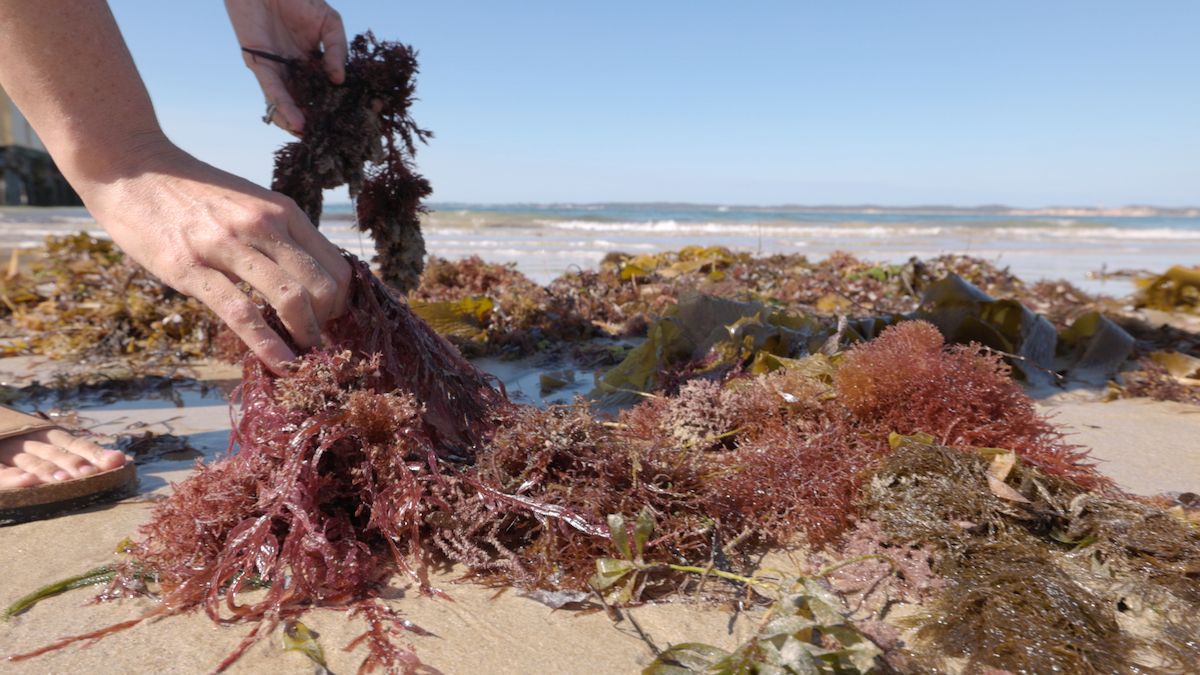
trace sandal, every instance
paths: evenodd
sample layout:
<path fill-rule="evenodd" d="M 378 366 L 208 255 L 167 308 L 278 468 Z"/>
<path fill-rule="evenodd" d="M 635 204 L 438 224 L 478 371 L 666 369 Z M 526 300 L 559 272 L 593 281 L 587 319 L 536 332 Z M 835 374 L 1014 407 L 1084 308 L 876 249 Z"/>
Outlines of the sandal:
<path fill-rule="evenodd" d="M 23 522 L 55 515 L 99 502 L 111 500 L 126 496 L 136 490 L 137 474 L 133 461 L 128 461 L 121 467 L 84 477 L 26 487 L 0 489 L 0 525 Z M 0 440 L 59 427 L 51 421 L 0 406 Z"/>

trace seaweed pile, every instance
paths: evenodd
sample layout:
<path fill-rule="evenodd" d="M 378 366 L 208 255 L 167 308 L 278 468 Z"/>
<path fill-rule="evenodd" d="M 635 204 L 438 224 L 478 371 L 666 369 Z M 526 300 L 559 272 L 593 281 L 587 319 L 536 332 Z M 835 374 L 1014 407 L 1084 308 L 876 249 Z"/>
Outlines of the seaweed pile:
<path fill-rule="evenodd" d="M 350 313 L 335 330 L 334 344 L 305 356 L 294 373 L 278 379 L 248 357 L 236 438 L 241 451 L 197 472 L 156 509 L 108 594 L 138 591 L 147 577 L 155 579 L 162 603 L 147 616 L 52 644 L 46 650 L 129 627 L 146 618 L 203 607 L 216 622 L 255 621 L 255 626 L 226 664 L 275 625 L 315 605 L 351 608 L 369 620 L 369 662 L 397 670 L 413 667 L 416 657 L 387 637 L 410 625 L 373 597 L 393 572 L 407 572 L 428 592 L 423 569 L 430 556 L 464 563 L 480 580 L 528 587 L 577 590 L 613 587 L 617 602 L 636 602 L 677 592 L 694 578 L 671 565 L 747 565 L 751 553 L 806 537 L 812 542 L 833 542 L 852 522 L 865 478 L 891 453 L 891 434 L 928 431 L 944 444 L 1005 447 L 1048 474 L 1104 491 L 1109 483 L 1036 412 L 999 358 L 967 347 L 944 348 L 938 330 L 923 322 L 906 322 L 852 350 L 831 368 L 784 367 L 762 376 L 732 375 L 723 385 L 700 378 L 684 385 L 677 396 L 651 398 L 610 423 L 593 415 L 585 404 L 547 409 L 512 406 L 358 263 Z M 636 565 L 626 559 L 629 539 L 639 539 Z M 265 594 L 243 602 L 248 591 L 265 587 Z"/>
<path fill-rule="evenodd" d="M 485 263 L 476 256 L 452 262 L 435 258 L 412 298 L 430 306 L 422 314 L 448 316 L 458 311 L 472 331 L 465 331 L 474 350 L 518 354 L 561 340 L 598 335 L 625 336 L 644 335 L 650 323 L 689 294 L 699 294 L 739 301 L 759 302 L 790 311 L 835 319 L 840 314 L 860 317 L 899 314 L 915 311 L 930 286 L 951 275 L 959 276 L 985 294 L 1011 299 L 1048 318 L 1056 327 L 1065 328 L 1069 320 L 1107 305 L 1063 282 L 1029 285 L 986 261 L 964 256 L 945 255 L 926 261 L 914 259 L 903 265 L 879 265 L 839 252 L 817 262 L 800 255 L 753 256 L 719 247 L 691 246 L 680 250 L 634 256 L 618 253 L 608 254 L 597 271 L 569 271 L 542 288 L 510 267 Z M 472 320 L 461 303 L 473 301 L 472 310 L 486 299 L 490 311 Z"/>
<path fill-rule="evenodd" d="M 221 669 L 277 624 L 314 605 L 344 606 L 367 619 L 370 654 L 364 666 L 409 671 L 417 662 L 411 652 L 394 646 L 389 636 L 408 627 L 399 614 L 372 600 L 381 583 L 398 569 L 408 571 L 425 587 L 421 548 L 423 518 L 442 501 L 437 495 L 449 488 L 442 472 L 469 462 L 509 406 L 503 396 L 450 345 L 419 320 L 360 261 L 353 261 L 355 277 L 346 315 L 328 326 L 330 346 L 304 356 L 291 376 L 276 379 L 253 355 L 246 355 L 244 380 L 237 393 L 242 413 L 231 440 L 241 449 L 212 465 L 197 464 L 197 472 L 158 507 L 114 579 L 109 596 L 145 592 L 147 578 L 158 587 L 159 606 L 142 617 L 50 645 L 34 654 L 128 628 L 147 619 L 202 607 L 216 622 L 256 621 L 255 627 Z M 263 598 L 242 603 L 245 590 L 266 587 Z"/>
<path fill-rule="evenodd" d="M 304 210 L 314 225 L 319 224 L 323 203 L 322 190 L 347 185 L 352 199 L 356 199 L 356 226 L 372 235 L 377 250 L 374 260 L 384 280 L 400 290 L 415 288 L 424 264 L 425 248 L 420 228 L 421 201 L 432 192 L 428 181 L 416 172 L 413 164 L 418 142 L 426 142 L 433 134 L 415 124 L 409 113 L 415 95 L 416 53 L 410 46 L 378 40 L 369 31 L 350 40 L 345 82 L 337 86 L 330 82 L 318 53 L 305 60 L 293 60 L 255 51 L 255 55 L 281 61 L 288 67 L 288 89 L 306 117 L 304 137 L 281 148 L 276 154 L 272 189 L 290 197 Z"/>
<path fill-rule="evenodd" d="M 32 353 L 94 365 L 117 357 L 139 365 L 145 370 L 157 366 L 168 366 L 209 355 L 223 325 L 203 304 L 171 289 L 120 253 L 112 242 L 81 234 L 47 238 L 43 248 L 34 253 L 27 272 L 15 267 L 0 283 L 0 317 L 4 318 L 5 338 L 2 355 Z"/>
<path fill-rule="evenodd" d="M 918 541 L 934 548 L 934 570 L 948 582 L 930 601 L 928 615 L 919 618 L 914 650 L 924 652 L 926 670 L 944 666 L 946 657 L 965 659 L 968 673 L 997 669 L 1013 672 L 1189 672 L 1200 659 L 1200 530 L 1180 514 L 1115 495 L 1094 494 L 1001 452 L 960 452 L 924 438 L 896 438 L 897 450 L 885 460 L 864 491 L 863 513 L 894 546 Z"/>

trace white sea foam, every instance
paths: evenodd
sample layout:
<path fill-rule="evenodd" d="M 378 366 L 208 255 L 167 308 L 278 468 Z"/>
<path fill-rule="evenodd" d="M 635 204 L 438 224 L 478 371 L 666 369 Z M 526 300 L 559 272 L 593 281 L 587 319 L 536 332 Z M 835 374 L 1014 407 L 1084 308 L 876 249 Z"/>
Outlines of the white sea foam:
<path fill-rule="evenodd" d="M 1042 238 L 1065 239 L 1105 239 L 1200 241 L 1200 231 L 1168 228 L 1081 227 L 1076 220 L 1069 226 L 1058 223 L 1041 227 L 1017 226 L 964 225 L 881 224 L 856 222 L 822 225 L 790 225 L 716 222 L 681 222 L 674 220 L 627 222 L 612 222 L 581 220 L 535 220 L 536 225 L 547 229 L 601 233 L 609 232 L 631 234 L 666 235 L 706 234 L 710 235 L 866 239 L 901 237 L 922 237 L 935 238 L 949 236 L 1026 240 Z"/>

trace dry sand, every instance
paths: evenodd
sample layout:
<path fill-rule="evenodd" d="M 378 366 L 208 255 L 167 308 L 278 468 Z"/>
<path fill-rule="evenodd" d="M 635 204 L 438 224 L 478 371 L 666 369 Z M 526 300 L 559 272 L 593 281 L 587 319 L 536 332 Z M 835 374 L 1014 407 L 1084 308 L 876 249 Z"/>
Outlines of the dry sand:
<path fill-rule="evenodd" d="M 436 637 L 412 637 L 411 642 L 424 662 L 446 673 L 628 673 L 638 671 L 653 658 L 628 621 L 615 624 L 602 612 L 584 613 L 553 609 L 515 593 L 455 583 L 453 573 L 437 574 L 436 581 L 454 601 L 418 597 L 412 587 L 399 580 L 387 595 L 392 604 Z M 1200 491 L 1200 407 L 1136 400 L 1103 403 L 1091 392 L 1076 392 L 1043 399 L 1038 405 L 1074 434 L 1074 441 L 1090 447 L 1106 472 L 1132 492 Z M 6 603 L 39 586 L 109 562 L 115 545 L 148 517 L 153 496 L 169 492 L 169 481 L 183 480 L 189 472 L 188 463 L 157 461 L 141 467 L 141 497 L 52 519 L 0 528 L 0 602 Z M 18 673 L 123 673 L 132 672 L 189 673 L 210 671 L 238 642 L 248 626 L 217 627 L 200 613 L 143 624 L 84 648 L 76 646 L 26 662 L 0 665 L 0 671 Z M 90 605 L 91 591 L 83 590 L 53 598 L 0 627 L 0 653 L 9 654 L 36 648 L 58 637 L 86 631 L 140 615 L 151 603 L 139 600 Z M 81 411 L 81 423 L 100 432 L 113 433 L 133 425 L 185 435 L 208 454 L 225 446 L 229 427 L 227 408 L 219 400 L 209 399 L 179 409 L 161 401 Z M 754 631 L 755 615 L 744 615 L 731 622 L 727 608 L 680 603 L 635 608 L 631 613 L 659 646 L 697 640 L 730 649 Z M 345 653 L 341 648 L 363 629 L 363 624 L 333 610 L 311 611 L 303 621 L 319 633 L 333 673 L 355 672 L 366 650 Z M 229 672 L 239 673 L 310 673 L 314 669 L 302 654 L 282 651 L 278 634 L 255 645 Z M 0 381 L 19 381 L 47 371 L 47 365 L 12 359 L 0 361 Z"/>

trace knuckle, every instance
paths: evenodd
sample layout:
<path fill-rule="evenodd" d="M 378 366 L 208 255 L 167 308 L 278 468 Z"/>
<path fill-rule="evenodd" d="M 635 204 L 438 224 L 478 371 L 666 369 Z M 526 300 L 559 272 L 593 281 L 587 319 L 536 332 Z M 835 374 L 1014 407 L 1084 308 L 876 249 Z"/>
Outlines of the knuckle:
<path fill-rule="evenodd" d="M 279 215 L 272 209 L 263 209 L 250 216 L 244 221 L 239 229 L 244 234 L 255 238 L 273 235 L 278 232 Z"/>
<path fill-rule="evenodd" d="M 255 328 L 259 318 L 259 313 L 257 309 L 251 301 L 244 297 L 226 300 L 224 307 L 225 320 L 233 326 L 240 326 L 246 328 Z"/>
<path fill-rule="evenodd" d="M 276 303 L 276 309 L 283 313 L 291 314 L 302 311 L 308 303 L 308 293 L 302 289 L 289 289 L 281 293 Z"/>

